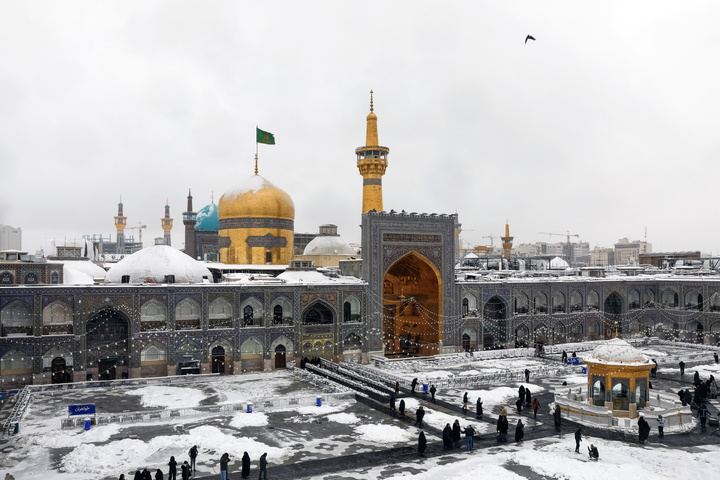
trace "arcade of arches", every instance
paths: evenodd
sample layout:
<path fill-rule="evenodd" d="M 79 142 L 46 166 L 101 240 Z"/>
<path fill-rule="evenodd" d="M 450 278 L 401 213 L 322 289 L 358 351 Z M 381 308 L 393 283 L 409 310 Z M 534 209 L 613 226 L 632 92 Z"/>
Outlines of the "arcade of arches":
<path fill-rule="evenodd" d="M 441 280 L 437 269 L 419 254 L 412 252 L 394 263 L 388 270 L 383 280 L 383 343 L 386 356 L 420 356 L 438 354 L 438 344 L 442 341 L 443 322 L 441 317 L 442 307 Z"/>

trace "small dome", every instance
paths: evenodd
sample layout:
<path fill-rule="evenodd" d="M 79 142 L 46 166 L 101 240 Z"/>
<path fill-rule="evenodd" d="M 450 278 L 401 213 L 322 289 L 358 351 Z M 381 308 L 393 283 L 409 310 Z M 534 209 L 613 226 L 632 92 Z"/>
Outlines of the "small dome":
<path fill-rule="evenodd" d="M 595 348 L 588 360 L 597 360 L 610 363 L 618 363 L 629 364 L 646 363 L 647 359 L 643 354 L 627 342 L 618 338 L 615 338 Z"/>
<path fill-rule="evenodd" d="M 168 275 L 174 275 L 174 283 L 188 284 L 212 282 L 212 273 L 200 263 L 184 253 L 166 245 L 154 245 L 154 246 L 146 248 L 126 257 L 111 268 L 105 276 L 105 283 L 122 283 L 123 276 L 129 276 L 129 283 L 166 283 Z"/>
<path fill-rule="evenodd" d="M 303 255 L 356 255 L 357 253 L 352 247 L 339 236 L 331 236 L 319 235 L 310 242 L 308 244 L 304 250 Z"/>
<path fill-rule="evenodd" d="M 218 206 L 219 219 L 244 218 L 277 218 L 294 220 L 295 213 L 294 204 L 291 197 L 286 193 L 261 176 L 256 174 L 250 177 L 235 188 L 228 191 L 220 198 Z"/>
<path fill-rule="evenodd" d="M 197 222 L 195 226 L 195 230 L 202 231 L 216 231 L 219 229 L 218 208 L 214 203 L 211 203 L 202 208 L 197 214 Z"/>
<path fill-rule="evenodd" d="M 550 262 L 550 268 L 553 269 L 564 269 L 569 267 L 569 265 L 566 261 L 559 257 L 554 257 Z"/>

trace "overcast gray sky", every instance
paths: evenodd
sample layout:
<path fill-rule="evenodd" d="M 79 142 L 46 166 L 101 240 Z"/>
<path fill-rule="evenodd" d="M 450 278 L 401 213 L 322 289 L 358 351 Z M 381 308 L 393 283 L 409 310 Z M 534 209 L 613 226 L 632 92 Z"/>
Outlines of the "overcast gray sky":
<path fill-rule="evenodd" d="M 611 246 L 619 238 L 649 239 L 655 251 L 699 250 L 720 254 L 720 222 L 716 221 L 718 162 L 720 155 L 720 54 L 720 2 L 448 1 L 302 1 L 224 2 L 217 1 L 27 2 L 1 0 L 0 11 L 0 223 L 23 227 L 23 248 L 34 252 L 47 237 L 76 237 L 91 233 L 115 234 L 113 220 L 121 194 L 129 227 L 145 223 L 144 244 L 163 234 L 159 223 L 168 197 L 174 219 L 173 246 L 183 247 L 182 220 L 188 188 L 192 188 L 196 211 L 253 173 L 256 125 L 275 134 L 276 146 L 260 146 L 260 173 L 292 196 L 296 207 L 295 231 L 316 232 L 319 224 L 335 223 L 346 240 L 359 243 L 362 182 L 353 149 L 364 144 L 370 89 L 374 90 L 380 142 L 390 148 L 389 165 L 383 181 L 385 209 L 459 214 L 465 241 L 488 245 L 487 235 L 502 235 L 506 218 L 517 243 L 564 240 L 538 233 L 570 231 L 594 246 Z M 528 33 L 537 39 L 523 44 Z"/>

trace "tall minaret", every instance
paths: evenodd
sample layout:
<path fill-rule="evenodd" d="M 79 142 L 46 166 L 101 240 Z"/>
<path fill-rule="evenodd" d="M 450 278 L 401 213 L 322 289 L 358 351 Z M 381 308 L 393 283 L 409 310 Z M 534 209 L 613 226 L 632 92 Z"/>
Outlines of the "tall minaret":
<path fill-rule="evenodd" d="M 123 214 L 123 202 L 118 203 L 118 214 L 114 217 L 114 221 L 117 231 L 116 254 L 125 254 L 124 234 L 124 230 L 126 226 L 126 222 L 127 218 Z"/>
<path fill-rule="evenodd" d="M 363 177 L 363 195 L 362 214 L 372 210 L 383 211 L 382 185 L 382 179 L 387 167 L 387 156 L 389 152 L 389 148 L 383 146 L 379 146 L 377 123 L 377 117 L 373 110 L 373 92 L 371 89 L 370 112 L 367 117 L 366 146 L 356 148 L 357 164 L 360 173 Z"/>
<path fill-rule="evenodd" d="M 197 254 L 195 243 L 195 226 L 197 219 L 197 214 L 193 211 L 191 191 L 189 189 L 187 204 L 187 211 L 183 213 L 183 223 L 185 226 L 185 253 L 195 259 Z"/>
<path fill-rule="evenodd" d="M 165 216 L 161 220 L 162 229 L 164 230 L 164 235 L 165 245 L 171 246 L 171 232 L 173 224 L 173 220 L 170 216 L 170 208 L 168 203 L 166 200 L 165 211 Z"/>
<path fill-rule="evenodd" d="M 511 237 L 509 233 L 509 224 L 506 220 L 505 237 L 501 237 L 504 254 L 504 258 L 510 258 L 511 256 L 512 242 L 514 237 Z"/>

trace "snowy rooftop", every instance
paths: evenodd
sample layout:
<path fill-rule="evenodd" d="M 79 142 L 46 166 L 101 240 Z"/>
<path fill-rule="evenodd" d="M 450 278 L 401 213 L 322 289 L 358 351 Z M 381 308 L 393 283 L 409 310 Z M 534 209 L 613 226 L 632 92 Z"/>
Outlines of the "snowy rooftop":
<path fill-rule="evenodd" d="M 129 276 L 129 283 L 168 283 L 166 278 L 169 274 L 174 276 L 174 283 L 183 284 L 198 284 L 211 282 L 213 277 L 209 270 L 200 262 L 194 260 L 182 252 L 167 245 L 154 245 L 127 256 L 112 267 L 105 276 L 105 283 L 122 283 L 123 276 Z"/>
<path fill-rule="evenodd" d="M 627 342 L 618 338 L 614 338 L 595 348 L 589 357 L 583 359 L 588 362 L 608 364 L 627 365 L 644 365 L 649 363 L 647 357 L 634 347 Z"/>

